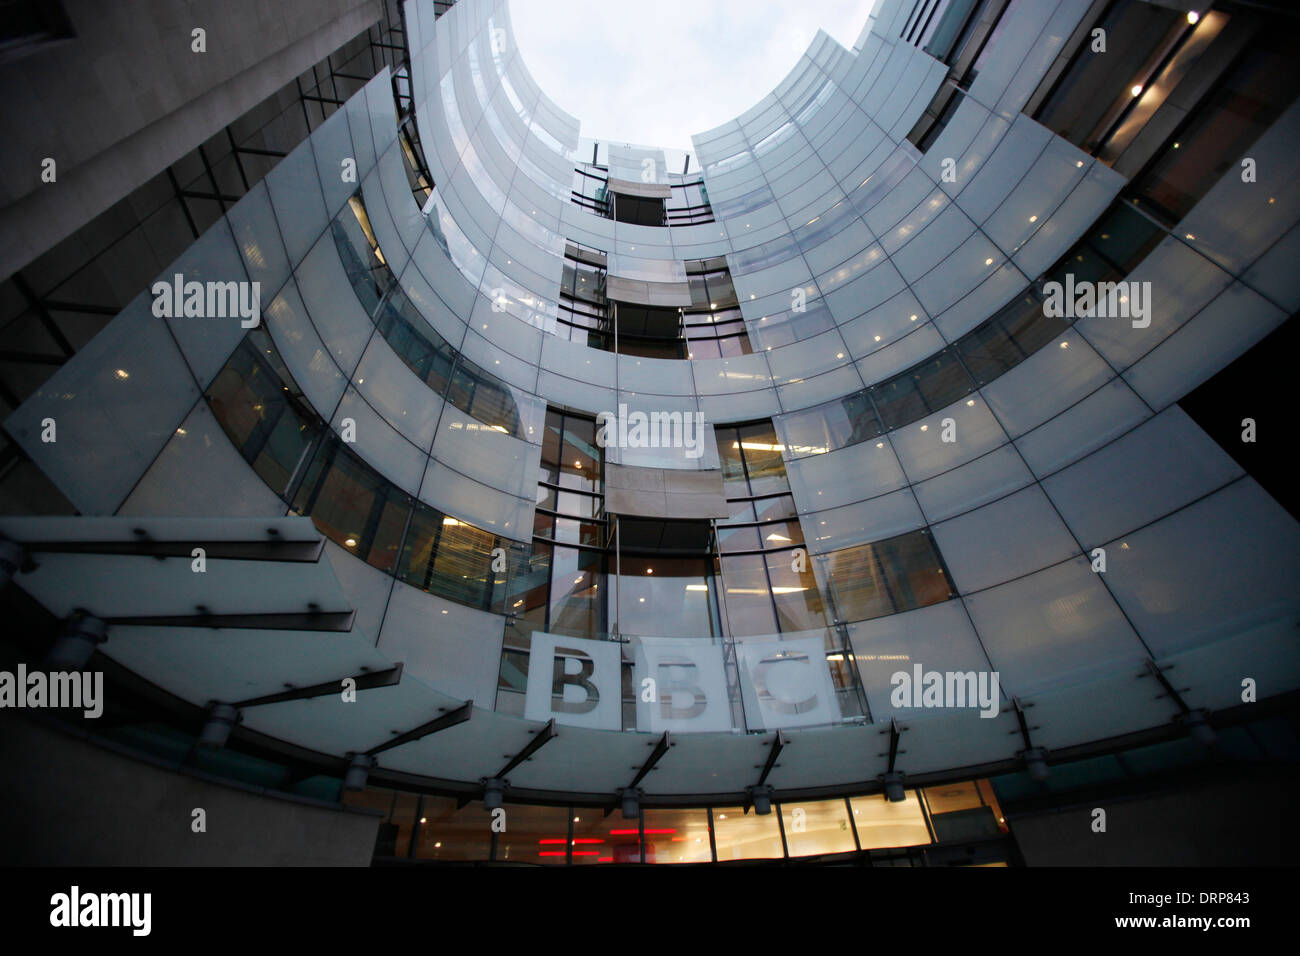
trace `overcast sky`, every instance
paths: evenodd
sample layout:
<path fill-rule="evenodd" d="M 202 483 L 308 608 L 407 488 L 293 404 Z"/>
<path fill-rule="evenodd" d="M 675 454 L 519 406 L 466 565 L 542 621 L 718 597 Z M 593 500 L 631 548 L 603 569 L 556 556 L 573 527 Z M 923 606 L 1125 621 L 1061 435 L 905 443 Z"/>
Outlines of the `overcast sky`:
<path fill-rule="evenodd" d="M 770 92 L 798 61 L 819 27 L 850 49 L 874 5 L 874 0 L 547 0 L 510 0 L 511 15 L 524 63 L 547 95 L 582 123 L 582 136 L 607 141 L 690 149 L 690 135 L 710 129 L 748 109 Z"/>

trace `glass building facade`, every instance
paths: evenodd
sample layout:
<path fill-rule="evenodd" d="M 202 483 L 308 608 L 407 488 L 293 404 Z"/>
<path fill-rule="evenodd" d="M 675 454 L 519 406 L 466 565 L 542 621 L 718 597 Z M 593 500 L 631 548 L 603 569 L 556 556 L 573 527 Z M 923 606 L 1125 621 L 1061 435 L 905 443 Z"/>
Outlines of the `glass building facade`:
<path fill-rule="evenodd" d="M 78 610 L 109 622 L 99 654 L 169 696 L 179 717 L 120 724 L 115 740 L 155 751 L 181 746 L 183 725 L 228 704 L 240 715 L 222 773 L 381 812 L 376 860 L 695 863 L 865 854 L 908 863 L 951 841 L 992 846 L 970 862 L 1015 862 L 991 782 L 1240 721 L 1246 678 L 1264 699 L 1300 689 L 1300 527 L 1288 505 L 1206 430 L 1186 397 L 1284 325 L 1300 303 L 1297 82 L 1285 59 L 1296 24 L 1259 6 L 1223 3 L 1188 12 L 1138 1 L 882 0 L 851 49 L 821 33 L 778 87 L 733 121 L 695 136 L 693 154 L 593 141 L 534 82 L 513 37 L 507 0 L 410 1 L 398 13 L 394 61 L 314 104 L 299 144 L 250 181 L 236 145 L 180 195 L 206 210 L 177 256 L 84 342 L 7 396 L 3 536 L 36 560 L 12 581 L 56 619 Z M 220 520 L 222 542 L 301 532 L 324 542 L 310 571 L 231 546 L 212 551 L 211 572 L 190 575 L 193 519 Z M 159 308 L 176 282 L 258 287 L 257 317 Z M 146 575 L 122 541 L 177 543 Z M 303 691 L 365 676 L 355 695 Z M 237 641 L 203 640 L 215 613 Z M 347 615 L 347 627 L 324 636 L 321 615 Z M 1066 292 L 1087 287 L 1102 290 L 1090 308 Z"/>

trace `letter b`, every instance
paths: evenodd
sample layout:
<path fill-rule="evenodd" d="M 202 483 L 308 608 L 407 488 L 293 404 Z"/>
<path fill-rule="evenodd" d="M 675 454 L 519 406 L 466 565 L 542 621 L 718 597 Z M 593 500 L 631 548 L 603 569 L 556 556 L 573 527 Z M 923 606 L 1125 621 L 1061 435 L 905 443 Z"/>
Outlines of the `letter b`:
<path fill-rule="evenodd" d="M 556 713 L 579 714 L 589 713 L 598 706 L 600 698 L 599 691 L 589 679 L 594 671 L 594 661 L 583 652 L 575 649 L 556 647 L 553 660 L 552 709 Z M 568 702 L 564 698 L 566 684 L 579 687 L 584 691 L 585 699 L 578 702 Z M 577 660 L 580 668 L 576 674 L 567 673 L 567 663 L 570 659 Z"/>

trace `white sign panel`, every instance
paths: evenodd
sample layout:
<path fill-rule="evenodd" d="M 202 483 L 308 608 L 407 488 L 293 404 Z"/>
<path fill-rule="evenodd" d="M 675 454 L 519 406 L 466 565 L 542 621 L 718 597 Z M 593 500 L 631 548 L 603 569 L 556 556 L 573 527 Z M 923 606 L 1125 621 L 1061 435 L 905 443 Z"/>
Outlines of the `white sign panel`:
<path fill-rule="evenodd" d="M 538 632 L 532 634 L 525 702 L 525 718 L 543 722 L 554 718 L 558 724 L 608 730 L 621 730 L 621 645 L 613 642 L 597 641 Z"/>
<path fill-rule="evenodd" d="M 748 729 L 774 729 L 818 725 L 837 722 L 840 716 L 826 657 L 823 640 L 820 636 L 775 642 L 737 642 L 736 647 Z"/>
<path fill-rule="evenodd" d="M 732 724 L 723 664 L 722 647 L 707 640 L 675 638 L 641 638 L 636 650 L 633 691 L 637 696 L 637 729 L 641 731 L 684 733 L 731 730 Z"/>

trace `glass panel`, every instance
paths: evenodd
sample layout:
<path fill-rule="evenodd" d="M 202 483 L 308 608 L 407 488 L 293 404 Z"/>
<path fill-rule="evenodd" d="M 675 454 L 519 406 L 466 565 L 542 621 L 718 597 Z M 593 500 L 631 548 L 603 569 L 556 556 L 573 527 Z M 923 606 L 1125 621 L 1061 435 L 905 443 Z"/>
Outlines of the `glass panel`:
<path fill-rule="evenodd" d="M 643 811 L 647 863 L 687 863 L 710 862 L 712 858 L 706 809 L 647 809 Z"/>
<path fill-rule="evenodd" d="M 851 798 L 850 802 L 853 812 L 853 820 L 862 849 L 871 849 L 925 845 L 931 842 L 920 801 L 915 790 L 908 790 L 904 801 L 896 803 L 890 802 L 882 795 L 876 795 Z"/>
<path fill-rule="evenodd" d="M 431 860 L 485 861 L 491 858 L 491 816 L 478 801 L 458 810 L 454 799 L 425 795 L 418 838 L 414 857 Z M 510 822 L 515 822 L 512 814 Z"/>
<path fill-rule="evenodd" d="M 605 575 L 605 558 L 601 553 L 556 546 L 553 550 L 551 565 L 550 613 L 548 630 L 555 633 L 587 637 L 594 637 L 605 631 L 605 589 L 600 587 Z"/>
<path fill-rule="evenodd" d="M 746 815 L 741 807 L 725 807 L 714 809 L 714 819 L 718 860 L 761 859 L 783 858 L 784 854 L 781 839 L 778 819 L 775 813 L 760 815 L 752 811 Z"/>
<path fill-rule="evenodd" d="M 640 859 L 640 852 L 637 820 L 625 820 L 618 810 L 606 817 L 603 811 L 589 808 L 575 808 L 573 828 L 574 833 L 572 861 L 573 865 L 588 865 L 602 863 L 637 863 Z"/>
<path fill-rule="evenodd" d="M 317 454 L 295 498 L 293 510 L 300 514 L 309 514 L 318 530 L 374 566 L 390 572 L 394 567 L 405 522 L 405 513 L 411 509 L 410 499 L 372 470 L 332 436 Z"/>
<path fill-rule="evenodd" d="M 808 801 L 797 803 L 783 803 L 780 807 L 789 855 L 793 857 L 852 852 L 856 847 L 849 821 L 848 809 L 843 798 L 824 801 Z"/>
<path fill-rule="evenodd" d="M 794 551 L 787 550 L 767 555 L 767 568 L 772 588 L 772 597 L 782 631 L 799 631 L 820 628 L 826 624 L 821 597 L 813 572 L 807 566 L 808 562 L 804 560 L 805 571 L 792 570 Z"/>
<path fill-rule="evenodd" d="M 621 574 L 618 579 L 619 608 L 618 629 L 625 634 L 664 637 L 709 637 L 717 631 L 714 626 L 712 560 L 708 558 L 671 558 L 631 556 L 624 554 L 621 561 Z"/>
<path fill-rule="evenodd" d="M 739 431 L 739 444 L 744 457 L 749 479 L 750 494 L 759 495 L 788 490 L 789 486 L 781 453 L 782 448 L 770 423 L 741 427 Z"/>
<path fill-rule="evenodd" d="M 1035 117 L 1037 121 L 1089 153 L 1097 146 L 1113 121 L 1116 107 L 1132 99 L 1131 84 L 1143 82 L 1154 55 L 1167 48 L 1170 41 L 1187 23 L 1181 11 L 1148 3 L 1131 2 L 1117 4 L 1095 25 L 1105 31 L 1109 45 L 1104 56 L 1094 53 L 1086 39 L 1069 67 Z"/>
<path fill-rule="evenodd" d="M 772 634 L 777 632 L 776 619 L 762 555 L 724 556 L 721 561 L 727 617 L 729 628 L 728 633 L 734 636 Z"/>
<path fill-rule="evenodd" d="M 565 865 L 567 861 L 568 832 L 570 813 L 567 807 L 547 807 L 517 804 L 506 805 L 507 826 L 505 832 L 499 833 L 495 860 L 538 864 Z"/>
<path fill-rule="evenodd" d="M 490 602 L 495 576 L 491 569 L 492 551 L 497 542 L 495 536 L 419 503 L 413 514 L 403 551 L 399 577 L 408 584 L 468 606 L 487 607 Z"/>

